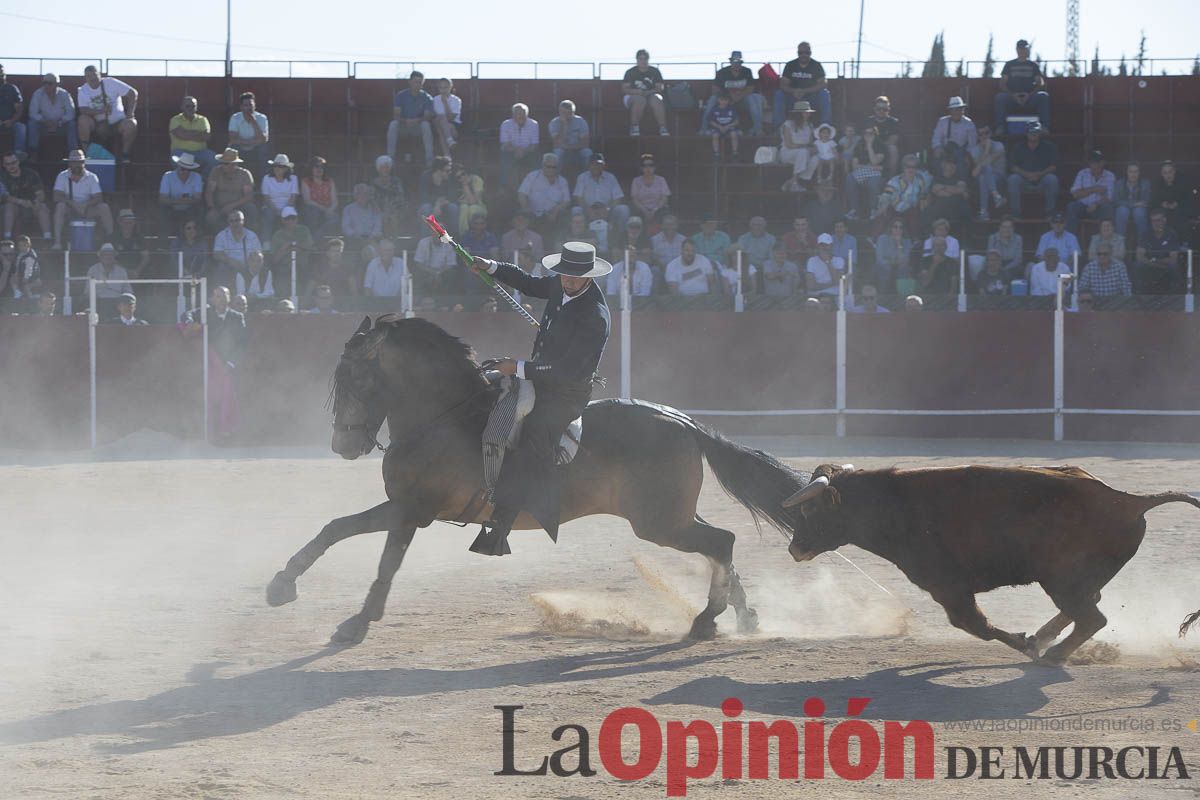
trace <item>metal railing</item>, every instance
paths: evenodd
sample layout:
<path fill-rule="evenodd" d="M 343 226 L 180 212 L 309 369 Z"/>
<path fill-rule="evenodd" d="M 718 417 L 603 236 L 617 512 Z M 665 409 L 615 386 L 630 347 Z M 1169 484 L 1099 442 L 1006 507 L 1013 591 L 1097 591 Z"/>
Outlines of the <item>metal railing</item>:
<path fill-rule="evenodd" d="M 357 61 L 352 64 L 351 77 L 358 79 L 407 79 L 410 73 L 415 70 L 423 72 L 428 80 L 446 77 L 455 80 L 476 78 L 476 68 L 473 62 L 463 61 Z"/>

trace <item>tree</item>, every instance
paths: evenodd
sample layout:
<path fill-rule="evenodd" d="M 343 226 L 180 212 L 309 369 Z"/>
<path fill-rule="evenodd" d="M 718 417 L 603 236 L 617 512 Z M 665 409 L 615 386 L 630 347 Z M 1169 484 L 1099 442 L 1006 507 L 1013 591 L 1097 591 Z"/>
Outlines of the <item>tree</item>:
<path fill-rule="evenodd" d="M 1193 63 L 1191 75 L 1200 76 L 1200 55 L 1197 55 Z"/>
<path fill-rule="evenodd" d="M 922 78 L 937 77 L 947 77 L 945 58 L 944 43 L 944 31 L 935 36 L 931 49 L 930 58 L 925 63 L 922 73 Z"/>
<path fill-rule="evenodd" d="M 903 64 L 903 69 L 898 77 L 903 78 L 912 78 L 912 62 L 905 61 Z"/>
<path fill-rule="evenodd" d="M 1090 75 L 1102 75 L 1099 53 L 1098 44 L 1097 42 L 1095 49 L 1089 72 Z"/>
<path fill-rule="evenodd" d="M 1118 66 L 1118 76 L 1128 76 L 1128 67 L 1126 62 L 1126 58 L 1123 52 Z"/>
<path fill-rule="evenodd" d="M 1143 28 L 1141 35 L 1138 49 L 1135 60 L 1136 66 L 1134 72 L 1135 75 L 1142 75 L 1144 70 L 1146 58 L 1146 36 Z"/>
<path fill-rule="evenodd" d="M 989 33 L 988 45 L 983 70 L 983 78 L 994 78 L 995 64 L 993 53 L 993 35 Z"/>
<path fill-rule="evenodd" d="M 961 58 L 955 69 L 955 77 L 960 78 L 965 77 L 964 62 Z"/>

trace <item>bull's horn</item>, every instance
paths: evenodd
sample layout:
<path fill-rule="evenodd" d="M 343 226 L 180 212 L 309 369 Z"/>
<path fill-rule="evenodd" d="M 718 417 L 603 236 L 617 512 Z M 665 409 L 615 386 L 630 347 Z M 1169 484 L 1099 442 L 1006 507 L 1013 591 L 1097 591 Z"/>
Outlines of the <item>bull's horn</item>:
<path fill-rule="evenodd" d="M 854 464 L 844 464 L 840 466 L 842 470 L 847 472 L 856 470 Z"/>
<path fill-rule="evenodd" d="M 829 485 L 829 478 L 822 476 L 817 478 L 782 502 L 783 508 L 788 508 L 796 506 L 815 498 L 827 489 Z"/>

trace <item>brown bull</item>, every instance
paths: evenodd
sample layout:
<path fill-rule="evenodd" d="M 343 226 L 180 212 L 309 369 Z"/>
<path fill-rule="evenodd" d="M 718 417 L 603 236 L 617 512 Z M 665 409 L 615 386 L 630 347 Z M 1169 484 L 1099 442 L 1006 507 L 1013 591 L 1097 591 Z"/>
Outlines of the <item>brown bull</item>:
<path fill-rule="evenodd" d="M 864 471 L 824 464 L 815 470 L 811 483 L 784 502 L 785 507 L 799 506 L 790 552 L 798 562 L 851 543 L 890 561 L 945 608 L 951 624 L 984 640 L 998 640 L 1036 660 L 1059 664 L 1107 623 L 1097 606 L 1100 591 L 1136 552 L 1145 535 L 1145 512 L 1167 502 L 1186 502 L 1200 508 L 1200 501 L 1177 491 L 1138 497 L 1115 489 L 1076 467 L 1015 467 L 962 466 L 946 468 Z M 977 606 L 974 595 L 1001 587 L 1038 583 L 1061 611 L 1031 637 L 995 628 Z M 1073 621 L 1073 630 L 1061 643 L 1045 650 Z"/>

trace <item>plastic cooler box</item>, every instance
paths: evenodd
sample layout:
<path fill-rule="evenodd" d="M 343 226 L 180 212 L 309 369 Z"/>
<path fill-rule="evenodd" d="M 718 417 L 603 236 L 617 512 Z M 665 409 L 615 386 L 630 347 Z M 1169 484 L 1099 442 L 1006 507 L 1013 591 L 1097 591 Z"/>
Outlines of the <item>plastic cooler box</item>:
<path fill-rule="evenodd" d="M 69 249 L 73 251 L 94 251 L 96 222 L 92 220 L 75 220 L 70 223 L 70 232 Z"/>
<path fill-rule="evenodd" d="M 1013 136 L 1025 135 L 1028 123 L 1040 120 L 1037 115 L 1009 115 L 1006 119 L 1006 131 L 1008 135 Z"/>
<path fill-rule="evenodd" d="M 97 175 L 102 191 L 107 194 L 115 192 L 115 180 L 116 166 L 115 159 L 109 158 L 106 159 L 88 158 L 85 163 L 87 169 Z"/>

